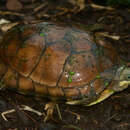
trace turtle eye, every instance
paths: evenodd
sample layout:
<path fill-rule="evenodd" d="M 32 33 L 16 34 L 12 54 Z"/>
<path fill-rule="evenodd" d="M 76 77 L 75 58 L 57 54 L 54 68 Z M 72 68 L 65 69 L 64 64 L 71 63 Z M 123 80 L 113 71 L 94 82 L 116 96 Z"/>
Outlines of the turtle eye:
<path fill-rule="evenodd" d="M 130 74 L 129 74 L 125 76 L 126 81 L 127 80 L 130 80 Z"/>

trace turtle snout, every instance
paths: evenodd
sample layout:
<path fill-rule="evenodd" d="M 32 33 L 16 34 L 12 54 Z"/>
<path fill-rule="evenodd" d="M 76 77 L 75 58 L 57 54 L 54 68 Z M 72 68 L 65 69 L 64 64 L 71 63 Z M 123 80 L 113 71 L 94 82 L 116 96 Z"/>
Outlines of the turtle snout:
<path fill-rule="evenodd" d="M 125 68 L 122 72 L 120 76 L 120 80 L 121 80 L 124 81 L 122 80 L 129 81 L 130 81 L 130 67 L 126 67 L 128 68 Z"/>
<path fill-rule="evenodd" d="M 125 88 L 127 88 L 130 84 L 130 67 L 126 67 L 128 68 L 125 68 L 122 72 L 120 76 L 120 87 Z"/>

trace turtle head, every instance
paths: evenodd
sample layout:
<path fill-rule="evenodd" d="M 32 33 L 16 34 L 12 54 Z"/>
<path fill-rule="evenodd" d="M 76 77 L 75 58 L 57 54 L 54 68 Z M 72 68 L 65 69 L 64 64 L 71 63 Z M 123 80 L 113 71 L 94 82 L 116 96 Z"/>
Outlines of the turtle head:
<path fill-rule="evenodd" d="M 120 76 L 120 86 L 123 87 L 128 87 L 129 84 L 130 86 L 130 67 L 125 67 L 122 72 Z"/>
<path fill-rule="evenodd" d="M 114 91 L 121 91 L 126 88 L 130 85 L 130 67 L 123 66 L 118 69 L 114 79 L 117 81 L 118 81 L 119 84 L 118 87 L 113 88 L 116 90 Z"/>

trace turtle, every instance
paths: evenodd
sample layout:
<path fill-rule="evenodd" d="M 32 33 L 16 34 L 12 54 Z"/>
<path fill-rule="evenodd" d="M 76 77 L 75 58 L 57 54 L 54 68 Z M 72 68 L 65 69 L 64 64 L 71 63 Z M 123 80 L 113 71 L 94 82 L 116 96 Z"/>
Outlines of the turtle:
<path fill-rule="evenodd" d="M 123 62 L 121 58 L 115 49 L 111 46 L 106 46 L 105 44 L 101 44 L 97 43 L 89 33 L 83 30 L 70 26 L 63 26 L 50 22 L 42 22 L 37 24 L 19 25 L 14 27 L 5 33 L 0 43 L 0 79 L 1 83 L 8 89 L 27 95 L 34 96 L 42 98 L 46 98 L 53 102 L 63 102 L 70 105 L 79 105 L 90 106 L 98 103 L 102 101 L 110 96 L 116 92 L 122 91 L 127 88 L 130 84 L 130 68 L 129 63 Z"/>

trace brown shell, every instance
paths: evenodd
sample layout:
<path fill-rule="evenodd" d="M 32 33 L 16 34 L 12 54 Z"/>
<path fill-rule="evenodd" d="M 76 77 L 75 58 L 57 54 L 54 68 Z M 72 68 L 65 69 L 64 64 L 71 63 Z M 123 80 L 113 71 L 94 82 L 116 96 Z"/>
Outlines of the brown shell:
<path fill-rule="evenodd" d="M 0 66 L 0 76 L 4 83 L 6 84 L 7 88 L 10 88 L 22 93 L 31 94 L 39 96 L 44 96 L 51 97 L 59 99 L 68 99 L 72 100 L 77 99 L 82 99 L 86 97 L 90 100 L 96 97 L 105 89 L 110 85 L 112 81 L 112 77 L 115 71 L 115 67 L 113 67 L 117 65 L 117 54 L 110 48 L 106 48 L 97 44 L 92 41 L 90 36 L 85 32 L 74 28 L 68 27 L 61 27 L 51 23 L 44 23 L 29 25 L 15 27 L 6 33 L 1 44 L 0 53 L 1 57 Z"/>

